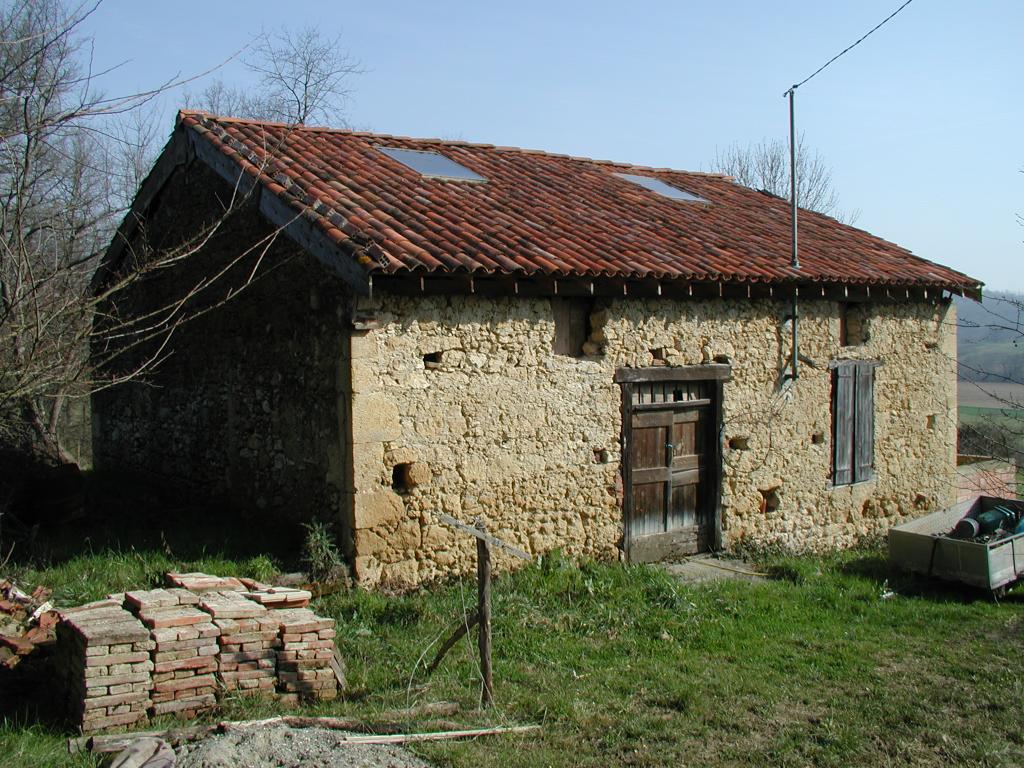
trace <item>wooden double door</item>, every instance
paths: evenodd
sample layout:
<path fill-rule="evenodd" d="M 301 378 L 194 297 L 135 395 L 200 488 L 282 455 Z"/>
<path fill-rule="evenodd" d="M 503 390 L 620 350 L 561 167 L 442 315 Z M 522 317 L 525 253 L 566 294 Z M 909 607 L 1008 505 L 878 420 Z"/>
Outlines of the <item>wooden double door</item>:
<path fill-rule="evenodd" d="M 623 384 L 624 412 L 624 504 L 625 546 L 630 562 L 647 562 L 668 560 L 716 548 L 718 536 L 716 521 L 719 506 L 720 477 L 718 427 L 721 384 L 716 380 L 666 379 L 658 381 L 634 381 Z M 661 370 L 660 375 L 672 375 L 669 371 Z"/>

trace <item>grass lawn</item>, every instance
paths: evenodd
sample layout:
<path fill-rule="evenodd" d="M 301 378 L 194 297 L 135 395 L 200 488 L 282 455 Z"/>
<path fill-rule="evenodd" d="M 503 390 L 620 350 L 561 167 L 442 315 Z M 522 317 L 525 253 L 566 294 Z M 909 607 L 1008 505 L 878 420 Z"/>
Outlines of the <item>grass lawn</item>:
<path fill-rule="evenodd" d="M 458 719 L 468 725 L 541 723 L 538 734 L 419 746 L 415 751 L 442 766 L 762 765 L 766 766 L 937 765 L 1007 766 L 1024 764 L 1024 734 L 1018 712 L 1024 696 L 1021 650 L 1024 633 L 1024 587 L 997 603 L 983 594 L 927 585 L 889 573 L 883 550 L 859 550 L 824 557 L 768 558 L 761 564 L 779 577 L 769 582 L 684 586 L 656 568 L 602 564 L 569 565 L 556 557 L 497 580 L 494 587 L 495 709 L 483 715 L 475 710 L 479 686 L 470 643 L 459 644 L 429 680 L 422 673 L 438 642 L 476 596 L 472 582 L 457 582 L 399 598 L 353 590 L 319 599 L 316 609 L 338 620 L 338 645 L 348 663 L 349 689 L 346 699 L 312 708 L 311 713 L 373 716 L 375 712 L 425 701 L 456 700 L 464 707 Z M 79 602 L 126 588 L 157 584 L 161 573 L 171 567 L 265 577 L 274 564 L 265 557 L 227 559 L 212 555 L 181 562 L 165 549 L 135 549 L 76 555 L 49 565 L 15 564 L 12 574 L 25 586 L 46 582 L 62 602 Z M 92 765 L 92 757 L 68 758 L 62 735 L 17 714 L 0 724 L 0 763 L 6 766 Z M 230 701 L 219 717 L 241 718 L 265 715 L 270 706 Z"/>
<path fill-rule="evenodd" d="M 991 421 L 1002 427 L 1017 427 L 1015 434 L 1020 431 L 1019 426 L 1024 420 L 1024 409 L 1018 409 L 999 407 L 991 407 L 969 406 L 959 406 L 959 422 Z"/>

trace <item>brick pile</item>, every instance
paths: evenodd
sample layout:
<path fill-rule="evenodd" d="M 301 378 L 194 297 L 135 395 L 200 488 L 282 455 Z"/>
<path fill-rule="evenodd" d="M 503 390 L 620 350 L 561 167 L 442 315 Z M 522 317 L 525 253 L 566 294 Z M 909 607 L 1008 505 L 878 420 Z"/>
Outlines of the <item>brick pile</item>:
<path fill-rule="evenodd" d="M 197 572 L 182 573 L 168 572 L 165 577 L 170 586 L 186 589 L 193 592 L 222 591 L 226 590 L 235 591 L 243 591 L 245 587 L 240 579 L 232 577 L 223 577 Z"/>
<path fill-rule="evenodd" d="M 277 622 L 269 616 L 267 608 L 234 591 L 220 591 L 203 593 L 199 606 L 212 616 L 214 625 L 219 628 L 218 678 L 225 691 L 253 695 L 273 693 L 276 683 L 276 650 L 279 643 Z"/>
<path fill-rule="evenodd" d="M 151 703 L 152 673 L 153 668 L 150 653 L 154 646 L 149 630 L 115 598 L 58 611 L 61 620 L 56 629 L 57 638 L 56 661 L 58 672 L 64 680 L 68 697 L 70 719 L 86 733 L 117 726 L 130 726 L 145 720 Z"/>
<path fill-rule="evenodd" d="M 197 573 L 168 574 L 168 584 L 181 586 L 130 592 L 76 608 L 62 610 L 57 628 L 57 657 L 72 709 L 72 719 L 87 733 L 111 727 L 132 725 L 149 717 L 171 713 L 190 718 L 215 706 L 220 692 L 277 696 L 286 703 L 336 698 L 342 669 L 334 647 L 334 619 L 318 617 L 307 607 L 312 595 L 307 591 Z"/>
<path fill-rule="evenodd" d="M 198 608 L 200 597 L 185 589 L 157 589 L 140 592 L 126 592 L 125 603 L 150 630 L 155 644 L 152 656 L 153 666 L 152 715 L 174 713 L 182 717 L 190 717 L 216 706 L 216 680 L 219 628 L 212 623 L 210 614 Z"/>
<path fill-rule="evenodd" d="M 333 619 L 316 616 L 313 611 L 306 608 L 276 610 L 271 613 L 278 623 L 280 643 L 277 654 L 277 677 L 282 699 L 288 702 L 303 700 L 332 699 L 337 696 L 337 679 L 332 663 L 334 652 L 335 623 Z"/>
<path fill-rule="evenodd" d="M 286 587 L 274 587 L 246 581 L 246 585 L 249 591 L 243 593 L 246 598 L 266 607 L 272 609 L 303 608 L 308 606 L 312 596 L 311 592 L 304 590 Z"/>

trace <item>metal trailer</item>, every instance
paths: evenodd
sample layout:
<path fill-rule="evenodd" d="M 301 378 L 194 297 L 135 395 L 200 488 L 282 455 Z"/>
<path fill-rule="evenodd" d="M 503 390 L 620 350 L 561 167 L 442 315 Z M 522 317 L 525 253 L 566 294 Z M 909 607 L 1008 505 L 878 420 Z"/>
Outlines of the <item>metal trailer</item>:
<path fill-rule="evenodd" d="M 947 535 L 961 518 L 987 511 L 998 505 L 1024 512 L 1024 501 L 984 496 L 977 496 L 952 507 L 908 522 L 890 529 L 888 538 L 890 563 L 904 570 L 999 592 L 1024 575 L 1024 533 L 1005 537 L 988 543 L 954 538 Z"/>

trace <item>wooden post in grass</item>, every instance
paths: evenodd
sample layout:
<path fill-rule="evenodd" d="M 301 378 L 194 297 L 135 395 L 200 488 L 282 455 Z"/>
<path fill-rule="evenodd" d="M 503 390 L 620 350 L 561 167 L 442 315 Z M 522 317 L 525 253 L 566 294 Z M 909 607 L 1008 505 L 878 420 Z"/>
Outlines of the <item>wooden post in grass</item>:
<path fill-rule="evenodd" d="M 478 640 L 482 681 L 482 706 L 487 707 L 493 705 L 493 686 L 491 648 L 491 568 L 489 544 L 486 538 L 486 527 L 481 518 L 475 520 L 477 530 L 483 535 L 477 539 L 478 615 L 479 619 Z"/>
<path fill-rule="evenodd" d="M 526 561 L 532 560 L 531 555 L 487 533 L 485 523 L 478 517 L 474 526 L 467 525 L 444 513 L 434 512 L 436 516 L 445 524 L 475 537 L 477 542 L 478 610 L 473 617 L 466 617 L 455 627 L 451 636 L 441 647 L 427 670 L 428 676 L 436 669 L 445 655 L 474 624 L 478 624 L 478 644 L 482 682 L 481 704 L 484 708 L 493 705 L 493 684 L 491 654 L 491 545 Z"/>

